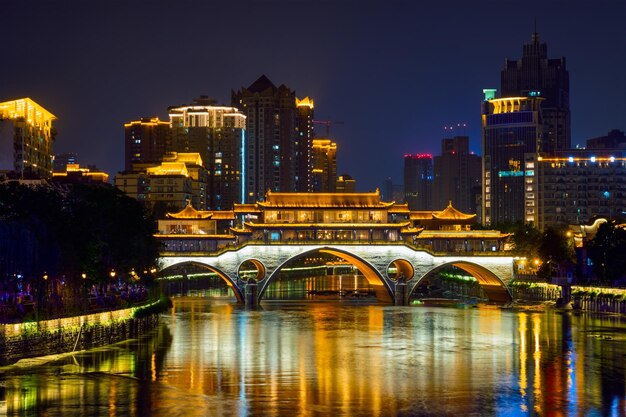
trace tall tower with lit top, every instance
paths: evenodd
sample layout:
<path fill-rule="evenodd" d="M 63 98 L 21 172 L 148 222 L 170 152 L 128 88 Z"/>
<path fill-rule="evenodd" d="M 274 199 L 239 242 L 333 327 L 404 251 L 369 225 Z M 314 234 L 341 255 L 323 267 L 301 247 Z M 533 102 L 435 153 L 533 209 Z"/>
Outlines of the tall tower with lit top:
<path fill-rule="evenodd" d="M 296 108 L 297 112 L 296 123 L 296 128 L 294 141 L 296 169 L 295 186 L 295 191 L 300 192 L 309 192 L 313 191 L 313 184 L 312 171 L 313 167 L 312 148 L 312 143 L 314 135 L 314 126 L 313 122 L 314 116 L 314 100 L 308 97 L 301 99 L 296 98 Z"/>
<path fill-rule="evenodd" d="M 541 104 L 541 108 L 545 134 L 538 145 L 541 152 L 551 152 L 556 150 L 569 149 L 571 145 L 571 138 L 569 96 L 569 74 L 567 70 L 565 57 L 553 59 L 548 58 L 547 47 L 546 43 L 540 41 L 539 34 L 535 31 L 532 35 L 531 42 L 523 45 L 522 58 L 512 60 L 506 58 L 504 68 L 501 72 L 501 97 L 519 97 L 536 96 L 545 99 Z"/>
<path fill-rule="evenodd" d="M 483 175 L 482 210 L 483 224 L 492 224 L 521 222 L 537 224 L 538 200 L 536 161 L 543 136 L 543 128 L 541 106 L 543 99 L 535 96 L 527 97 L 516 97 L 494 98 L 493 90 L 486 90 L 483 104 L 482 121 Z"/>

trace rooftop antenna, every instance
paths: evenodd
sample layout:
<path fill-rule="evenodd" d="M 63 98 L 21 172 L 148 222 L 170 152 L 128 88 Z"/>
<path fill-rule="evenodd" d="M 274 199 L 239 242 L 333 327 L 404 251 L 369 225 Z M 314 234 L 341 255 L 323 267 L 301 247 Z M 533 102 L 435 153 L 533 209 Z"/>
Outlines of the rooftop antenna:
<path fill-rule="evenodd" d="M 532 37 L 532 41 L 534 42 L 538 42 L 539 40 L 539 36 L 537 32 L 537 19 L 535 15 L 534 20 L 534 31 Z"/>

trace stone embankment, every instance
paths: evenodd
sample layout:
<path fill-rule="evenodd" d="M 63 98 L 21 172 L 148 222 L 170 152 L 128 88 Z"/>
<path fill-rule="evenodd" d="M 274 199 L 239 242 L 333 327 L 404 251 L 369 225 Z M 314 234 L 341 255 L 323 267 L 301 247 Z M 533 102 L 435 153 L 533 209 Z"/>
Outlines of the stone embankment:
<path fill-rule="evenodd" d="M 601 312 L 621 314 L 626 314 L 626 289 L 616 288 L 586 287 L 580 286 L 572 286 L 572 301 L 571 305 L 573 309 L 578 310 L 592 312 Z M 511 287 L 512 297 L 517 300 L 540 301 L 552 301 L 557 302 L 561 296 L 561 286 L 542 283 L 534 283 L 516 282 Z"/>
<path fill-rule="evenodd" d="M 155 314 L 141 315 L 137 318 L 136 308 L 131 308 L 93 314 L 35 322 L 0 324 L 0 364 L 4 365 L 14 363 L 21 359 L 88 349 L 122 341 L 142 335 L 157 326 L 159 317 Z"/>

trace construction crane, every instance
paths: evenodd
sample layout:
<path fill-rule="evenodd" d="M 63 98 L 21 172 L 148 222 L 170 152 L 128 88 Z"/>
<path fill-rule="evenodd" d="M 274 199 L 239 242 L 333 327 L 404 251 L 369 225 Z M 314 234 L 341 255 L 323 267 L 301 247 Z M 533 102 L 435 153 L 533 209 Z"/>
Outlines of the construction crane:
<path fill-rule="evenodd" d="M 323 120 L 315 120 L 311 121 L 315 124 L 319 124 L 327 126 L 326 127 L 326 137 L 330 139 L 330 126 L 333 125 L 338 124 L 342 124 L 345 122 L 341 121 Z"/>

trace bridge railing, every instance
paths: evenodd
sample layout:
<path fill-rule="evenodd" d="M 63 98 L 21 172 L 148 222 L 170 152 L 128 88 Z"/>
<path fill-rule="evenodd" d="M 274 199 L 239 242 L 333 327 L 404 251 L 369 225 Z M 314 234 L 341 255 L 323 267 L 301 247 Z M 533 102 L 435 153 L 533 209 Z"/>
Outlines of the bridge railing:
<path fill-rule="evenodd" d="M 237 244 L 230 244 L 219 248 L 215 251 L 161 251 L 160 255 L 164 257 L 181 256 L 218 256 L 224 253 L 238 251 L 247 246 L 325 246 L 329 245 L 356 246 L 400 246 L 408 247 L 416 251 L 423 251 L 428 253 L 433 256 L 483 256 L 488 257 L 513 255 L 508 251 L 494 251 L 489 250 L 482 251 L 464 250 L 437 251 L 426 245 L 418 245 L 402 240 L 397 241 L 381 240 L 366 241 L 344 240 L 323 240 L 289 241 L 256 240 L 251 240 Z"/>

